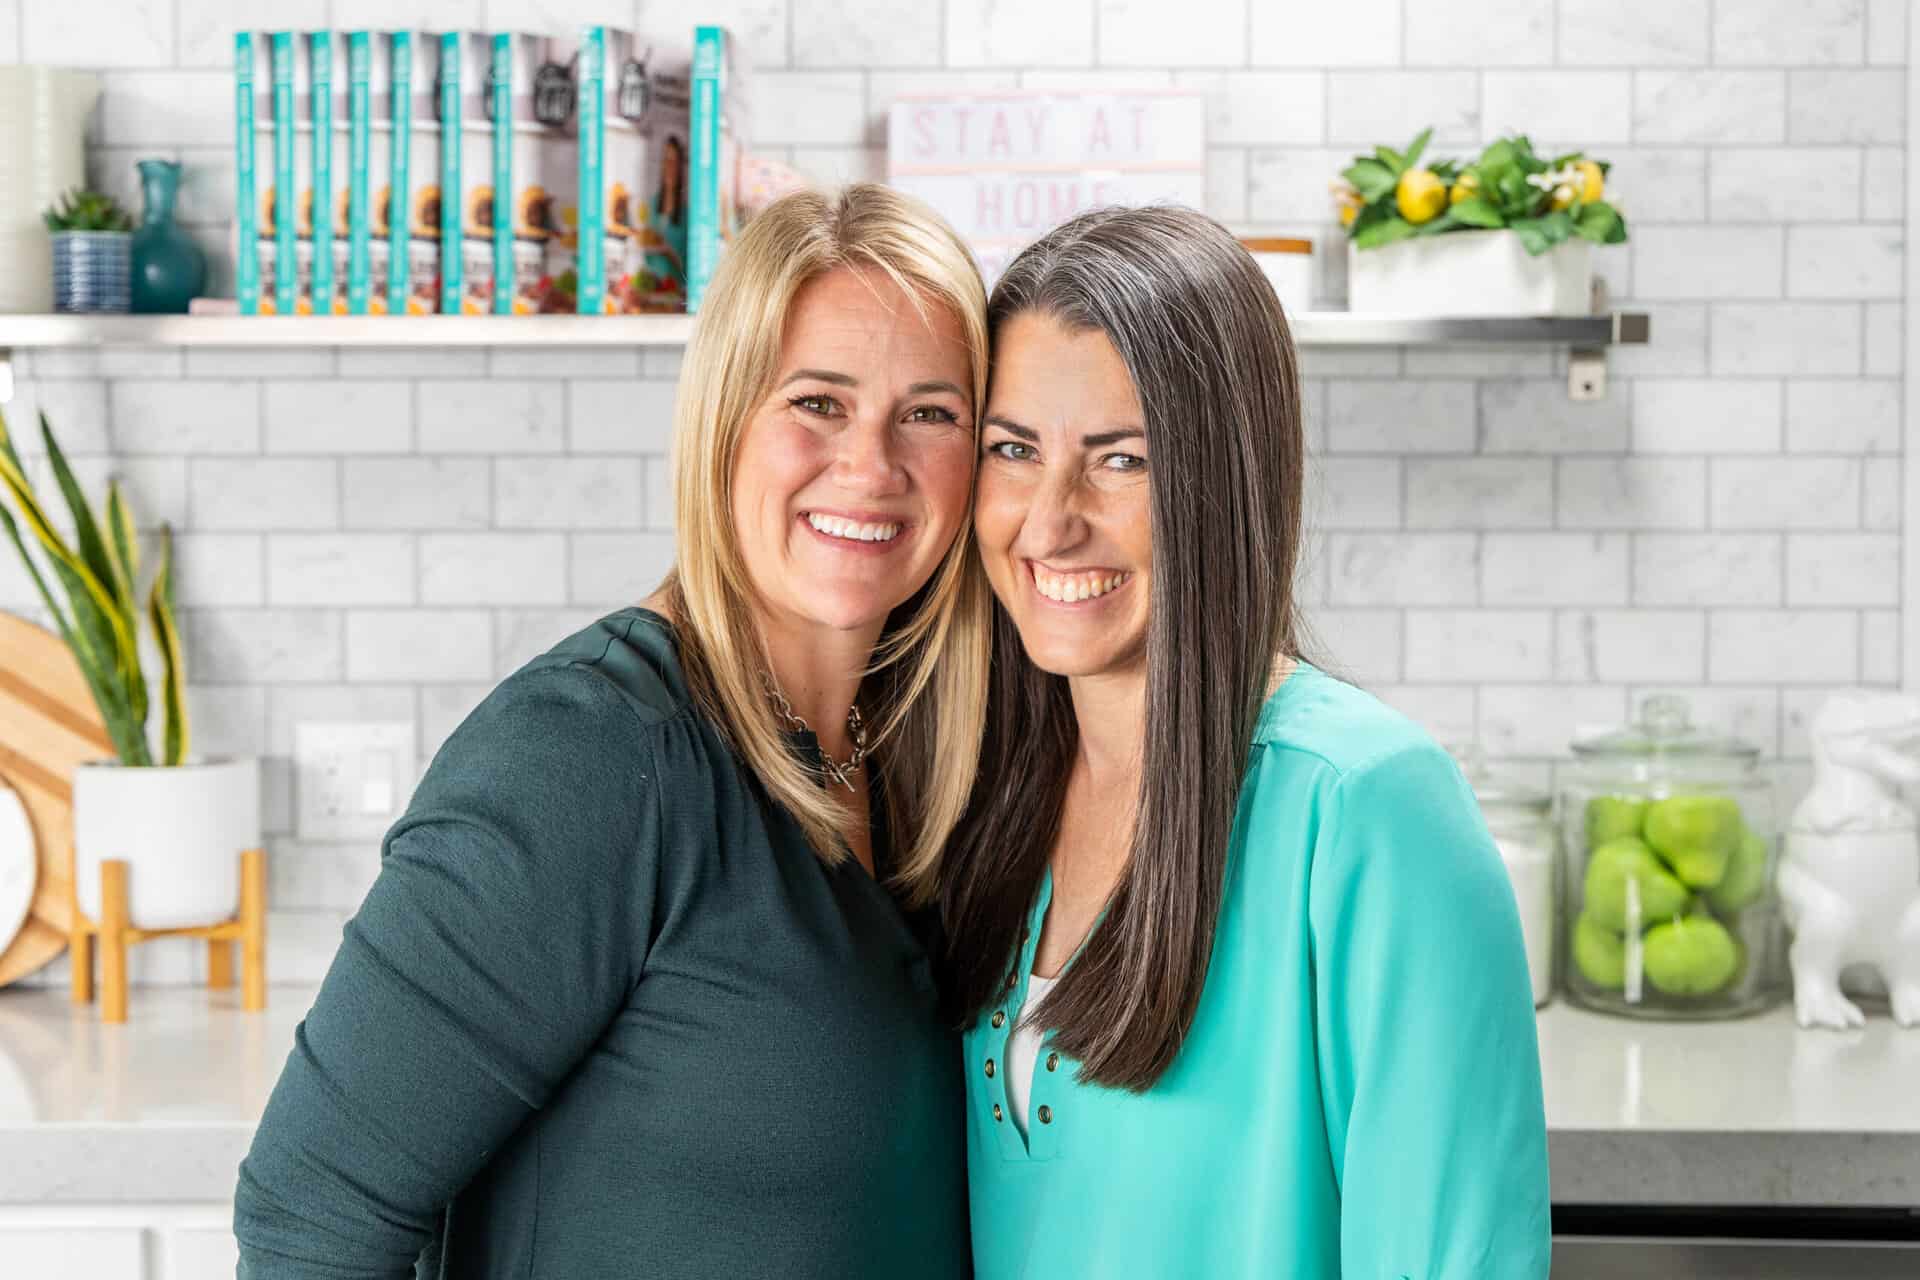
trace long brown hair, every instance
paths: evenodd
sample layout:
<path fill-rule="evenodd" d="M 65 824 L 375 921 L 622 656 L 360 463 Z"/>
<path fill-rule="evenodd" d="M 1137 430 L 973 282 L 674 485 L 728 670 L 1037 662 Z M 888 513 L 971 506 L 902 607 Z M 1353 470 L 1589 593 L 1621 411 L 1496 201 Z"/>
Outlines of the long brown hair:
<path fill-rule="evenodd" d="M 1074 330 L 1103 332 L 1125 362 L 1145 415 L 1153 555 L 1143 766 L 1129 861 L 1085 947 L 1035 1016 L 1081 1064 L 1081 1080 L 1144 1091 L 1170 1067 L 1191 1025 L 1202 994 L 1219 913 L 1239 788 L 1276 658 L 1298 654 L 1293 587 L 1301 533 L 1304 448 L 1299 384 L 1292 341 L 1277 296 L 1249 255 L 1220 224 L 1188 209 L 1155 207 L 1093 211 L 1069 221 L 1017 256 L 992 292 L 987 321 L 996 338 L 1017 314 L 1040 313 Z M 1055 840 L 1078 732 L 1066 681 L 1027 662 L 1013 620 L 995 602 L 988 718 L 980 774 L 942 866 L 941 900 L 947 924 L 947 977 L 960 1017 L 970 1023 L 1002 993 Z"/>
<path fill-rule="evenodd" d="M 853 184 L 833 194 L 806 190 L 783 197 L 754 218 L 721 260 L 704 300 L 686 353 L 676 406 L 673 456 L 677 561 L 661 592 L 676 624 L 683 667 L 694 698 L 778 804 L 792 815 L 824 862 L 849 857 L 839 835 L 844 802 L 790 752 L 760 680 L 768 659 L 748 605 L 754 590 L 735 540 L 731 483 L 743 426 L 772 386 L 791 302 L 806 282 L 842 266 L 881 271 L 921 307 L 951 309 L 968 339 L 976 420 L 985 387 L 985 290 L 963 242 L 932 209 L 910 196 L 873 184 Z M 887 621 L 864 695 L 900 857 L 891 876 L 910 901 L 924 901 L 932 895 L 934 867 L 965 802 L 982 729 L 988 656 L 986 589 L 969 528 L 962 530 L 928 584 Z"/>

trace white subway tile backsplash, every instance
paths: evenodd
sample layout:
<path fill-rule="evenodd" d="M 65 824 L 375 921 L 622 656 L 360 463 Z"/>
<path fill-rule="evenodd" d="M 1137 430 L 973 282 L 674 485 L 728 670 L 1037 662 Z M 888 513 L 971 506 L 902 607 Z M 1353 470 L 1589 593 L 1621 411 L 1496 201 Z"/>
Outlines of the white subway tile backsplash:
<path fill-rule="evenodd" d="M 1324 456 L 1310 455 L 1307 481 L 1308 527 L 1329 530 L 1384 530 L 1398 528 L 1402 522 L 1403 461 L 1395 458 Z"/>
<path fill-rule="evenodd" d="M 178 44 L 176 62 L 180 67 L 226 69 L 233 64 L 235 31 L 262 26 L 262 6 L 255 0 L 176 0 L 176 4 L 163 4 L 155 0 L 154 8 L 177 9 Z M 329 21 L 327 0 L 272 0 L 270 26 L 283 30 L 305 30 L 325 28 Z"/>
<path fill-rule="evenodd" d="M 1901 448 L 1901 384 L 1898 380 L 1828 379 L 1788 381 L 1787 388 L 1787 447 L 1790 452 L 1807 453 L 1898 454 Z"/>
<path fill-rule="evenodd" d="M 393 348 L 354 347 L 338 350 L 338 373 L 343 378 L 457 379 L 480 378 L 487 376 L 488 350 L 476 347 L 397 347 Z"/>
<path fill-rule="evenodd" d="M 1610 533 L 1487 533 L 1481 545 L 1481 603 L 1492 606 L 1573 606 L 1626 605 L 1629 601 L 1629 536 Z"/>
<path fill-rule="evenodd" d="M 1894 147 L 1873 147 L 1866 150 L 1862 216 L 1869 221 L 1897 221 L 1905 216 L 1905 151 Z"/>
<path fill-rule="evenodd" d="M 429 31 L 447 31 L 478 26 L 483 20 L 487 0 L 330 0 L 333 24 L 344 29 L 397 29 L 410 28 Z"/>
<path fill-rule="evenodd" d="M 644 31 L 671 31 L 677 28 L 689 32 L 697 24 L 725 25 L 739 42 L 749 66 L 756 68 L 779 68 L 789 64 L 790 34 L 797 39 L 807 39 L 810 33 L 803 29 L 791 30 L 790 0 L 640 0 L 639 21 Z"/>
<path fill-rule="evenodd" d="M 137 528 L 151 530 L 165 523 L 178 530 L 188 524 L 188 460 L 179 457 L 119 455 L 115 456 L 75 456 L 68 458 L 75 479 L 85 493 L 103 501 L 110 479 L 117 479 Z M 40 494 L 49 497 L 57 492 L 55 479 L 44 459 L 26 458 L 28 478 Z M 53 520 L 63 533 L 71 534 L 71 523 L 63 503 L 56 501 Z"/>
<path fill-rule="evenodd" d="M 1709 194 L 1711 217 L 1717 223 L 1850 222 L 1861 217 L 1862 153 L 1854 148 L 1797 147 L 1793 148 L 1729 148 L 1713 152 L 1709 166 Z"/>
<path fill-rule="evenodd" d="M 111 449 L 108 414 L 108 384 L 99 381 L 43 380 L 16 382 L 13 398 L 0 406 L 13 447 L 25 457 L 45 454 L 40 416 L 44 414 L 60 449 L 67 455 L 107 452 Z"/>
<path fill-rule="evenodd" d="M 179 347 L 163 348 L 134 346 L 120 347 L 102 347 L 47 348 L 33 351 L 27 365 L 33 377 L 45 379 L 80 378 L 142 378 L 179 377 L 183 369 L 182 351 Z"/>
<path fill-rule="evenodd" d="M 493 461 L 485 458 L 408 457 L 404 458 L 349 458 L 344 461 L 344 518 L 348 529 L 483 529 L 491 523 Z"/>
<path fill-rule="evenodd" d="M 936 67 L 942 60 L 943 28 L 938 15 L 920 0 L 789 0 L 796 39 L 790 50 L 791 65 L 810 68 L 887 67 Z"/>
<path fill-rule="evenodd" d="M 671 470 L 666 458 L 650 458 L 645 461 L 645 514 L 646 526 L 651 529 L 671 531 L 675 529 L 675 504 Z"/>
<path fill-rule="evenodd" d="M 1563 528 L 1589 528 L 1635 530 L 1703 529 L 1707 522 L 1706 464 L 1703 460 L 1675 458 L 1564 458 L 1557 463 L 1558 524 Z"/>
<path fill-rule="evenodd" d="M 267 691 L 263 686 L 248 684 L 196 684 L 190 679 L 186 689 L 192 755 L 199 757 L 224 756 L 257 756 L 265 753 L 267 733 Z M 150 713 L 149 732 L 159 730 L 161 715 Z"/>
<path fill-rule="evenodd" d="M 298 725 L 309 723 L 413 722 L 415 718 L 415 687 L 409 684 L 348 683 L 275 686 L 272 690 L 267 709 L 268 739 L 266 750 L 277 756 L 289 757 L 294 753 Z"/>
<path fill-rule="evenodd" d="M 174 532 L 172 540 L 175 603 L 182 608 L 256 606 L 266 603 L 264 538 L 260 535 Z M 147 554 L 157 555 L 157 548 Z"/>
<path fill-rule="evenodd" d="M 632 453 L 667 454 L 672 440 L 676 382 L 651 379 L 573 382 L 568 384 L 566 407 L 570 453 Z"/>
<path fill-rule="evenodd" d="M 1642 454 L 1680 454 L 1776 452 L 1780 449 L 1782 390 L 1779 381 L 1760 379 L 1647 379 L 1635 379 L 1630 389 L 1632 407 L 1634 452 Z"/>
<path fill-rule="evenodd" d="M 414 384 L 405 381 L 345 380 L 308 381 L 276 377 L 265 382 L 265 452 L 280 454 L 404 454 L 412 452 Z"/>
<path fill-rule="evenodd" d="M 1631 397 L 1630 387 L 1614 386 L 1601 401 L 1575 401 L 1568 398 L 1564 379 L 1484 380 L 1479 387 L 1480 415 L 1479 447 L 1483 453 L 1543 454 L 1623 452 L 1628 447 Z"/>
<path fill-rule="evenodd" d="M 1899 225 L 1868 225 L 1864 226 L 1816 227 L 1810 226 L 1789 228 L 1787 239 L 1787 294 L 1796 298 L 1897 298 L 1902 294 L 1903 232 Z"/>
<path fill-rule="evenodd" d="M 197 456 L 191 462 L 191 512 L 195 527 L 213 530 L 310 530 L 338 528 L 340 515 L 339 461 L 328 459 L 286 458 L 229 459 Z"/>
<path fill-rule="evenodd" d="M 261 433 L 261 384 L 255 382 L 202 380 L 134 381 L 113 382 L 110 389 L 111 439 L 116 452 L 146 454 L 250 454 L 259 452 Z"/>
<path fill-rule="evenodd" d="M 26 62 L 97 68 L 166 67 L 174 62 L 174 3 L 170 0 L 62 0 L 58 3 L 24 3 L 19 11 L 21 52 Z"/>
<path fill-rule="evenodd" d="M 1634 73 L 1632 136 L 1633 143 L 1748 144 L 1780 143 L 1787 140 L 1787 76 L 1780 71 L 1714 70 L 1648 70 Z"/>
<path fill-rule="evenodd" d="M 316 609 L 184 609 L 179 610 L 183 649 L 190 669 L 227 682 L 260 684 L 335 681 L 343 678 L 343 640 L 341 615 L 336 611 Z"/>
<path fill-rule="evenodd" d="M 1335 453 L 1469 453 L 1474 447 L 1475 387 L 1471 382 L 1402 379 L 1367 382 L 1332 379 L 1328 384 L 1328 448 Z"/>
<path fill-rule="evenodd" d="M 1555 620 L 1555 678 L 1564 682 L 1660 682 L 1697 681 L 1704 678 L 1706 617 L 1700 610 L 1634 609 L 1603 609 L 1561 612 Z"/>
<path fill-rule="evenodd" d="M 1869 610 L 1862 614 L 1862 682 L 1871 685 L 1894 687 L 1901 683 L 1900 614 L 1895 610 Z"/>
<path fill-rule="evenodd" d="M 767 71 L 754 76 L 754 139 L 756 144 L 858 146 L 866 137 L 865 84 L 861 73 L 846 71 Z"/>
<path fill-rule="evenodd" d="M 606 611 L 596 608 L 556 608 L 552 609 L 502 609 L 495 613 L 495 649 L 493 679 L 504 679 L 529 661 L 541 655 L 569 636 L 595 623 Z"/>
<path fill-rule="evenodd" d="M 1406 613 L 1405 678 L 1411 682 L 1488 682 L 1504 680 L 1542 680 L 1550 677 L 1552 641 L 1552 614 L 1543 610 L 1475 609 L 1449 610 L 1411 609 Z"/>
<path fill-rule="evenodd" d="M 1403 616 L 1398 610 L 1341 608 L 1318 606 L 1305 609 L 1303 630 L 1309 659 L 1322 664 L 1334 674 L 1366 686 L 1396 682 L 1401 678 L 1403 649 Z"/>
<path fill-rule="evenodd" d="M 1633 604 L 1647 606 L 1764 606 L 1781 604 L 1784 578 L 1783 540 L 1780 534 L 1646 534 L 1635 535 L 1633 557 Z"/>
<path fill-rule="evenodd" d="M 1862 0 L 1715 0 L 1712 47 L 1717 60 L 1724 63 L 1762 65 L 1857 64 L 1864 58 L 1866 15 Z"/>
<path fill-rule="evenodd" d="M 1185 0 L 1179 20 L 1170 23 L 1163 0 L 1096 0 L 1097 16 L 1096 52 L 1101 66 L 1241 66 L 1247 58 L 1248 6 L 1257 0 Z"/>
<path fill-rule="evenodd" d="M 1558 62 L 1568 65 L 1640 66 L 1700 65 L 1708 61 L 1710 34 L 1707 0 L 1562 0 L 1558 7 Z"/>
<path fill-rule="evenodd" d="M 1847 610 L 1730 610 L 1714 612 L 1710 617 L 1709 676 L 1715 683 L 1768 683 L 1785 685 L 1851 682 L 1859 677 L 1858 612 Z"/>
<path fill-rule="evenodd" d="M 1777 303 L 1726 303 L 1712 306 L 1710 368 L 1715 376 L 1847 375 L 1862 372 L 1862 314 L 1858 304 L 1813 302 Z"/>
<path fill-rule="evenodd" d="M 184 348 L 184 375 L 193 379 L 230 379 L 329 378 L 337 372 L 337 353 L 335 349 L 322 347 L 194 347 Z M 229 192 L 227 217 L 230 216 L 231 196 Z"/>
<path fill-rule="evenodd" d="M 357 609 L 345 613 L 345 678 L 352 682 L 412 682 L 422 684 L 491 680 L 493 617 L 488 609 Z"/>
<path fill-rule="evenodd" d="M 1605 176 L 1605 197 L 1622 211 L 1634 229 L 1652 223 L 1705 220 L 1709 206 L 1709 152 L 1702 148 L 1676 147 L 1609 147 L 1603 157 L 1611 165 Z M 1713 163 L 1718 163 L 1720 153 L 1713 153 Z"/>
<path fill-rule="evenodd" d="M 1647 697 L 1667 695 L 1686 698 L 1690 720 L 1697 728 L 1752 744 L 1769 756 L 1778 754 L 1780 741 L 1781 695 L 1777 688 L 1751 685 L 1636 685 L 1629 690 L 1630 703 L 1637 711 Z"/>
<path fill-rule="evenodd" d="M 1335 246 L 1328 252 L 1345 254 L 1344 240 L 1333 237 L 1335 210 L 1329 186 L 1354 159 L 1356 148 L 1329 149 L 1260 147 L 1248 152 L 1248 215 L 1253 221 L 1265 224 L 1302 224 L 1324 228 L 1313 236 L 1317 244 Z M 1324 364 L 1324 355 L 1353 353 L 1316 353 L 1314 358 Z"/>
<path fill-rule="evenodd" d="M 1788 140 L 1797 143 L 1843 143 L 1900 146 L 1904 141 L 1906 78 L 1900 70 L 1808 70 L 1789 72 Z"/>
<path fill-rule="evenodd" d="M 567 598 L 566 538 L 558 533 L 439 533 L 419 535 L 420 601 L 430 605 L 469 605 L 560 604 Z"/>
<path fill-rule="evenodd" d="M 1780 227 L 1704 226 L 1696 227 L 1657 225 L 1635 229 L 1632 241 L 1641 276 L 1637 296 L 1653 299 L 1775 298 L 1781 295 L 1786 240 Z"/>
<path fill-rule="evenodd" d="M 1556 354 L 1549 350 L 1532 350 L 1494 344 L 1463 344 L 1454 346 L 1404 348 L 1402 371 L 1410 377 L 1423 378 L 1457 377 L 1483 379 L 1504 378 L 1515 379 L 1552 377 L 1556 371 Z M 1559 385 L 1564 399 L 1564 379 Z"/>
<path fill-rule="evenodd" d="M 1900 539 L 1897 534 L 1877 533 L 1842 534 L 1796 533 L 1787 535 L 1787 604 L 1792 607 L 1852 606 L 1895 607 L 1900 601 Z"/>
<path fill-rule="evenodd" d="M 1405 58 L 1409 65 L 1459 66 L 1463 67 L 1548 65 L 1554 60 L 1555 0 L 1455 0 L 1445 5 L 1409 5 L 1405 11 Z"/>
<path fill-rule="evenodd" d="M 1206 153 L 1205 208 L 1210 215 L 1229 225 L 1245 222 L 1248 216 L 1248 152 L 1242 147 L 1209 147 Z"/>
<path fill-rule="evenodd" d="M 502 458 L 495 462 L 494 526 L 501 529 L 638 528 L 643 524 L 643 460 L 637 456 L 580 458 Z"/>
<path fill-rule="evenodd" d="M 1403 44 L 1402 13 L 1405 6 L 1398 0 L 1350 0 L 1338 6 L 1269 4 L 1251 0 L 1251 58 L 1254 65 L 1281 67 L 1308 66 L 1388 66 L 1400 63 Z"/>
<path fill-rule="evenodd" d="M 1036 7 L 1018 0 L 946 0 L 944 7 L 945 29 L 945 59 L 948 66 L 997 68 L 1021 64 L 1064 67 L 1092 65 L 1094 58 L 1094 0 L 1060 0 Z"/>
<path fill-rule="evenodd" d="M 381 870 L 381 851 L 378 839 L 331 842 L 282 837 L 273 840 L 269 862 L 269 901 L 300 903 L 303 907 L 351 913 L 358 908 Z"/>
<path fill-rule="evenodd" d="M 419 687 L 420 725 L 423 743 L 442 744 L 489 694 L 495 686 L 491 681 L 483 683 L 456 683 L 424 685 Z"/>
<path fill-rule="evenodd" d="M 1699 303 L 1622 302 L 1648 314 L 1651 331 L 1661 336 L 1645 345 L 1610 347 L 1607 358 L 1610 372 L 1620 377 L 1704 375 L 1709 371 L 1710 307 Z"/>
<path fill-rule="evenodd" d="M 1869 530 L 1894 531 L 1902 527 L 1902 460 L 1869 460 L 1863 469 L 1862 527 Z"/>
<path fill-rule="evenodd" d="M 1369 153 L 1380 143 L 1402 149 L 1422 130 L 1431 127 L 1434 132 L 1429 148 L 1466 147 L 1478 140 L 1482 123 L 1480 76 L 1466 71 L 1345 70 L 1328 73 L 1327 141 L 1350 148 L 1331 171 L 1322 172 L 1322 188 L 1351 162 L 1355 153 Z"/>
<path fill-rule="evenodd" d="M 1787 459 L 1717 458 L 1712 465 L 1712 521 L 1720 529 L 1857 529 L 1861 510 L 1861 460 L 1852 458 L 1807 457 Z"/>
<path fill-rule="evenodd" d="M 1553 461 L 1546 458 L 1410 458 L 1406 464 L 1406 521 L 1409 528 L 1551 528 L 1553 521 Z"/>
<path fill-rule="evenodd" d="M 423 381 L 417 384 L 419 450 L 443 453 L 527 453 L 558 452 L 563 448 L 564 400 L 562 383 L 547 381 Z"/>
<path fill-rule="evenodd" d="M 1426 730 L 1438 743 L 1450 747 L 1475 741 L 1477 736 L 1477 691 L 1472 685 L 1418 685 L 1380 683 L 1367 686 L 1367 691 Z"/>
<path fill-rule="evenodd" d="M 126 71 L 106 78 L 98 110 L 100 141 L 108 145 L 145 147 L 232 145 L 232 76 L 228 71 Z"/>
<path fill-rule="evenodd" d="M 1418 605 L 1470 605 L 1476 600 L 1479 551 L 1476 538 L 1470 534 L 1331 533 L 1326 538 L 1328 599 L 1335 606 Z"/>
<path fill-rule="evenodd" d="M 1480 745 L 1492 756 L 1527 758 L 1566 756 L 1571 741 L 1598 726 L 1622 724 L 1628 717 L 1624 692 L 1619 686 L 1552 684 L 1487 684 L 1479 689 Z"/>
<path fill-rule="evenodd" d="M 570 537 L 570 603 L 609 611 L 651 595 L 674 565 L 674 546 L 671 534 L 650 531 L 631 533 L 576 533 Z"/>
<path fill-rule="evenodd" d="M 1904 369 L 1904 302 L 1867 302 L 1864 307 L 1864 338 L 1863 373 L 1869 376 L 1898 376 Z"/>
<path fill-rule="evenodd" d="M 1206 137 L 1207 145 L 1246 144 L 1319 146 L 1326 135 L 1326 78 L 1324 73 L 1304 71 L 1184 71 L 1175 74 L 1175 87 L 1205 94 L 1207 100 Z"/>
<path fill-rule="evenodd" d="M 1541 144 L 1544 155 L 1561 149 L 1588 148 L 1639 140 L 1634 128 L 1633 76 L 1627 71 L 1550 70 L 1488 71 L 1483 74 L 1484 106 L 1481 128 L 1485 141 L 1517 132 L 1529 134 Z"/>
<path fill-rule="evenodd" d="M 1877 65 L 1904 65 L 1907 59 L 1908 43 L 1908 0 L 1867 0 L 1868 22 L 1867 62 Z"/>
<path fill-rule="evenodd" d="M 884 182 L 887 174 L 885 148 L 857 147 L 795 147 L 790 149 L 792 165 L 811 182 L 819 186 L 831 188 L 855 182 Z"/>
<path fill-rule="evenodd" d="M 411 604 L 415 602 L 415 547 L 412 535 L 365 533 L 335 534 L 281 534 L 267 539 L 267 571 L 269 603 L 284 606 L 334 606 Z"/>
<path fill-rule="evenodd" d="M 629 379 L 640 376 L 643 347 L 610 348 L 602 347 L 563 348 L 543 347 L 495 347 L 488 350 L 488 374 L 496 378 Z"/>

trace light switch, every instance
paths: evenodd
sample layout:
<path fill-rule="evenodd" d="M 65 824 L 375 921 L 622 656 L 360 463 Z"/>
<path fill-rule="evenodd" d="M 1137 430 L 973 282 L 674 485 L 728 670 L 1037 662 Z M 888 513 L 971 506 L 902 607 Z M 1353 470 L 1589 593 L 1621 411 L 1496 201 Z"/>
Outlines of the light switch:
<path fill-rule="evenodd" d="M 305 722 L 294 725 L 295 830 L 299 837 L 322 840 L 380 838 L 403 810 L 412 790 L 415 731 L 410 721 L 354 723 Z"/>

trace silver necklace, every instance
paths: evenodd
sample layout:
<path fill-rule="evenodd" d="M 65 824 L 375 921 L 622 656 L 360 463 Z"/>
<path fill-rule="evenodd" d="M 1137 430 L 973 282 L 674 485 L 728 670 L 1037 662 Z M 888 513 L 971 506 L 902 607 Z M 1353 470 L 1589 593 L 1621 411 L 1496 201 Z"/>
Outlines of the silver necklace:
<path fill-rule="evenodd" d="M 852 751 L 845 762 L 836 761 L 823 747 L 819 749 L 823 771 L 830 780 L 855 792 L 853 776 L 862 770 L 868 751 L 867 737 L 862 716 L 857 703 L 849 707 L 847 726 L 853 742 Z M 811 726 L 795 712 L 770 672 L 763 672 L 763 682 L 776 712 L 788 728 L 812 734 Z"/>

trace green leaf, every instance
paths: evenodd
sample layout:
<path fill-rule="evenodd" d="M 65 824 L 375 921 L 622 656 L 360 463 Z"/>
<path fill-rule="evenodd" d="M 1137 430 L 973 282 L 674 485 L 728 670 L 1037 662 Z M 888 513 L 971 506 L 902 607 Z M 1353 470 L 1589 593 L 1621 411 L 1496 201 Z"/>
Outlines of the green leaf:
<path fill-rule="evenodd" d="M 1396 216 L 1373 224 L 1356 233 L 1353 238 L 1354 245 L 1362 249 L 1373 248 L 1410 238 L 1417 232 L 1414 225 Z"/>
<path fill-rule="evenodd" d="M 1452 205 L 1449 212 L 1457 222 L 1469 226 L 1485 228 L 1498 228 L 1506 225 L 1506 219 L 1496 207 L 1480 196 L 1470 196 Z"/>
<path fill-rule="evenodd" d="M 1341 176 L 1359 191 L 1363 199 L 1370 203 L 1393 190 L 1397 182 L 1397 175 L 1386 166 L 1374 160 L 1360 159 L 1344 171 Z"/>
<path fill-rule="evenodd" d="M 1415 236 L 1424 237 L 1439 234 L 1463 225 L 1454 216 L 1450 209 L 1425 222 L 1415 226 Z"/>
<path fill-rule="evenodd" d="M 43 439 L 57 484 L 72 516 L 81 558 L 91 572 L 104 583 L 115 587 L 115 595 L 130 616 L 133 609 L 131 588 L 122 581 L 117 562 L 110 553 L 91 508 L 54 436 L 45 414 L 41 412 L 40 423 Z"/>
<path fill-rule="evenodd" d="M 1609 238 L 1617 234 L 1624 239 L 1624 229 L 1621 218 L 1611 206 L 1603 202 L 1596 202 L 1581 207 L 1575 221 L 1576 232 L 1582 237 L 1595 243 L 1619 242 Z"/>
<path fill-rule="evenodd" d="M 1407 158 L 1401 153 L 1384 145 L 1376 146 L 1375 152 L 1378 162 L 1391 171 L 1396 177 L 1405 172 L 1408 166 Z"/>
<path fill-rule="evenodd" d="M 1420 157 L 1424 152 L 1432 134 L 1432 128 L 1430 127 L 1421 132 L 1414 140 L 1406 152 L 1402 170 L 1417 166 Z"/>
<path fill-rule="evenodd" d="M 187 711 L 184 700 L 185 673 L 184 661 L 174 620 L 171 569 L 171 528 L 162 525 L 158 567 L 149 600 L 149 614 L 163 663 L 162 699 L 163 711 L 163 762 L 170 767 L 183 763 L 188 751 L 190 737 Z"/>

